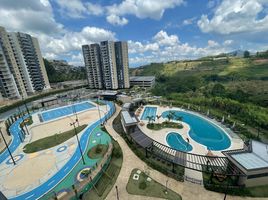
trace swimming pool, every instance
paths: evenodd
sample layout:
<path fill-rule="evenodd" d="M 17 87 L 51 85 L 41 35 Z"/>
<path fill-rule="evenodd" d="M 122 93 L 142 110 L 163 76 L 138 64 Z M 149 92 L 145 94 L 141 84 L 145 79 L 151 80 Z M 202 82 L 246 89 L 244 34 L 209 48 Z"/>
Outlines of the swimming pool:
<path fill-rule="evenodd" d="M 189 134 L 192 139 L 197 142 L 205 146 L 210 150 L 213 150 L 218 151 L 226 149 L 230 147 L 231 143 L 230 139 L 222 129 L 205 119 L 199 116 L 187 112 L 174 110 L 170 110 L 162 113 L 162 118 L 166 118 L 170 111 L 175 112 L 173 113 L 177 116 L 181 116 L 183 118 L 183 122 L 187 123 L 190 127 L 190 131 Z"/>
<path fill-rule="evenodd" d="M 166 140 L 167 142 L 170 147 L 180 151 L 184 151 L 187 152 L 192 151 L 193 148 L 192 148 L 191 144 L 190 144 L 183 139 L 181 135 L 175 132 L 171 132 L 167 135 Z"/>
<path fill-rule="evenodd" d="M 141 120 L 148 120 L 148 117 L 153 116 L 155 120 L 156 113 L 157 111 L 157 107 L 150 107 L 149 106 L 145 107 L 145 108 L 142 115 Z"/>
<path fill-rule="evenodd" d="M 65 116 L 72 114 L 74 114 L 76 112 L 80 112 L 91 108 L 95 106 L 94 105 L 89 103 L 90 102 L 82 102 L 84 103 L 80 103 L 67 106 L 58 108 L 52 110 L 46 111 L 42 113 L 41 114 L 43 121 L 47 121 L 51 120 Z"/>

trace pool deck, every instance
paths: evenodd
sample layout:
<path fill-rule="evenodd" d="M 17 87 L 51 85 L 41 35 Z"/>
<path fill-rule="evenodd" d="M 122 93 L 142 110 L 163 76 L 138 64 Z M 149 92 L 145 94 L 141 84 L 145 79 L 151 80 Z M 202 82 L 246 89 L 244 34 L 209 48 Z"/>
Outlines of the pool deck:
<path fill-rule="evenodd" d="M 156 131 L 155 130 L 151 130 L 147 128 L 148 120 L 141 120 L 144 124 L 142 127 L 139 123 L 138 127 L 148 136 L 157 141 L 165 145 L 169 146 L 166 140 L 166 137 L 168 133 L 172 131 L 180 134 L 184 140 L 189 139 L 191 146 L 192 144 L 193 150 L 189 152 L 202 155 L 206 155 L 208 152 L 207 147 L 195 141 L 190 137 L 189 132 L 190 128 L 189 125 L 181 121 L 172 120 L 172 121 L 181 123 L 183 124 L 183 128 L 181 129 L 167 128 Z M 149 105 L 149 107 L 156 107 L 158 108 L 156 114 L 156 115 L 160 115 L 165 111 L 171 110 L 185 111 L 199 116 L 208 120 L 215 125 L 221 128 L 229 137 L 231 141 L 231 146 L 227 149 L 224 150 L 230 150 L 239 149 L 243 148 L 243 141 L 237 136 L 233 133 L 231 134 L 225 130 L 224 130 L 223 126 L 219 126 L 219 124 L 217 124 L 210 119 L 202 115 L 201 114 L 175 107 L 164 107 L 156 105 Z M 217 156 L 225 156 L 220 152 L 222 151 L 212 151 L 213 154 Z M 161 117 L 158 121 L 156 118 L 155 123 L 161 123 L 165 121 L 167 121 Z M 144 106 L 141 112 L 140 116 L 142 116 L 143 112 L 146 107 L 147 106 Z"/>

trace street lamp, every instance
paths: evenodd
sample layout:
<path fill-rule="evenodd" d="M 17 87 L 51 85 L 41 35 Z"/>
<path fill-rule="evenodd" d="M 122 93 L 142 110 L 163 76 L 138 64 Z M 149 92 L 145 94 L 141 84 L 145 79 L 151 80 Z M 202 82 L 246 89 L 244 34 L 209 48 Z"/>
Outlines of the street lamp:
<path fill-rule="evenodd" d="M 76 110 L 74 105 L 72 105 L 73 111 L 74 112 L 76 117 L 76 121 L 78 125 L 79 128 L 79 125 L 80 127 L 79 122 Z"/>
<path fill-rule="evenodd" d="M 101 119 L 101 115 L 99 105 L 99 97 L 98 95 L 97 104 L 98 112 L 100 121 L 102 125 Z"/>
<path fill-rule="evenodd" d="M 167 195 L 168 191 L 167 188 L 168 180 L 166 180 L 166 188 L 165 192 Z"/>
<path fill-rule="evenodd" d="M 29 110 L 26 103 L 25 104 L 25 100 L 23 96 L 22 95 L 22 100 L 24 105 L 25 105 L 26 110 L 28 114 L 29 115 L 30 115 Z"/>
<path fill-rule="evenodd" d="M 75 121 L 75 122 L 70 123 L 70 126 L 73 126 L 74 128 L 75 133 L 79 148 L 80 152 L 83 162 L 84 166 L 86 164 L 83 156 L 82 150 L 79 139 L 77 133 L 75 124 L 79 121 Z"/>
<path fill-rule="evenodd" d="M 10 150 L 6 141 L 2 132 L 2 127 L 0 127 L 0 132 L 6 147 L 9 153 L 14 165 L 16 165 L 15 161 Z"/>

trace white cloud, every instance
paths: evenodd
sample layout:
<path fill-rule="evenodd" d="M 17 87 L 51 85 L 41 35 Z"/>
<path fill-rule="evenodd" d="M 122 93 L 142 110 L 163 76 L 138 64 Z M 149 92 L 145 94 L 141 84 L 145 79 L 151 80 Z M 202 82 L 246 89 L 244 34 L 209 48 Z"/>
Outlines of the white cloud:
<path fill-rule="evenodd" d="M 101 5 L 97 4 L 94 4 L 89 2 L 85 4 L 87 5 L 86 6 L 88 10 L 89 14 L 95 15 L 98 16 L 102 15 L 104 13 L 104 9 Z"/>
<path fill-rule="evenodd" d="M 69 1 L 63 0 L 56 0 L 56 2 L 60 7 L 62 14 L 66 15 L 73 18 L 83 18 L 87 10 L 85 6 L 82 2 L 83 1 L 77 0 L 67 0 Z"/>
<path fill-rule="evenodd" d="M 94 15 L 99 16 L 103 14 L 105 10 L 106 9 L 99 4 L 95 4 L 90 2 L 84 2 L 81 0 L 67 0 L 69 1 L 63 0 L 55 0 L 59 7 L 60 7 L 60 11 L 63 16 L 67 16 L 71 18 L 84 18 L 88 15 Z"/>
<path fill-rule="evenodd" d="M 113 25 L 115 25 L 122 26 L 127 24 L 128 22 L 128 20 L 126 18 L 117 16 L 118 15 L 112 15 L 114 14 L 107 16 L 106 18 L 109 23 Z"/>
<path fill-rule="evenodd" d="M 157 43 L 153 43 L 141 44 L 143 43 L 136 41 L 138 42 L 135 42 L 131 40 L 129 41 L 128 42 L 129 53 L 135 54 L 137 53 L 141 54 L 145 52 L 149 52 L 158 51 L 159 49 L 159 45 Z"/>
<path fill-rule="evenodd" d="M 105 8 L 107 8 L 108 16 L 113 15 L 120 17 L 121 16 L 130 15 L 134 15 L 139 18 L 143 19 L 144 18 L 149 18 L 157 20 L 161 19 L 166 9 L 170 9 L 180 5 L 183 4 L 183 0 L 153 0 L 155 1 L 147 0 L 125 0 L 118 4 L 114 4 Z"/>
<path fill-rule="evenodd" d="M 206 47 L 199 47 L 193 46 L 188 43 L 179 42 L 177 35 L 168 35 L 167 33 L 161 30 L 153 37 L 151 43 L 148 41 L 143 43 L 136 41 L 129 41 L 130 64 L 135 66 L 153 62 L 164 62 L 174 60 L 189 59 L 193 59 L 209 55 L 215 55 L 233 50 L 230 46 L 232 40 L 226 40 L 225 45 L 223 44 L 222 45 L 217 42 L 213 40 L 208 40 Z M 173 42 L 167 42 L 167 38 L 171 38 L 171 36 L 178 39 L 170 40 Z M 147 48 L 152 46 L 158 47 L 156 48 Z"/>
<path fill-rule="evenodd" d="M 225 40 L 223 43 L 224 46 L 229 46 L 233 44 L 235 42 L 232 40 Z"/>
<path fill-rule="evenodd" d="M 183 25 L 187 26 L 185 25 L 190 25 L 194 23 L 196 19 L 196 17 L 192 17 L 194 18 L 185 19 L 183 22 Z"/>
<path fill-rule="evenodd" d="M 164 31 L 162 30 L 158 32 L 153 38 L 153 40 L 157 42 L 160 46 L 165 46 L 163 45 L 171 46 L 175 45 L 179 43 L 179 39 L 177 35 L 169 35 Z"/>
<path fill-rule="evenodd" d="M 56 54 L 60 54 L 69 52 L 70 51 L 78 50 L 80 51 L 83 44 L 87 44 L 99 42 L 105 40 L 114 40 L 115 38 L 115 33 L 112 32 L 101 28 L 85 26 L 80 32 L 68 32 L 60 37 L 61 38 L 57 38 L 45 37 L 40 40 L 45 47 L 46 52 L 47 51 L 51 50 L 50 51 Z"/>
<path fill-rule="evenodd" d="M 21 0 L 19 1 L 2 1 L 0 8 L 0 25 L 11 31 L 17 31 L 34 33 L 38 34 L 39 33 L 51 34 L 63 31 L 63 25 L 55 21 L 52 8 L 50 4 L 47 0 L 40 0 L 42 1 L 34 0 Z"/>
<path fill-rule="evenodd" d="M 221 4 L 216 8 L 214 15 L 210 20 L 207 15 L 202 15 L 200 20 L 198 21 L 198 25 L 201 30 L 206 33 L 213 32 L 221 34 L 244 33 L 249 33 L 268 32 L 268 15 L 262 18 L 257 17 L 264 9 L 264 5 L 268 5 L 268 0 L 235 0 L 237 1 L 229 0 L 223 0 Z"/>
<path fill-rule="evenodd" d="M 213 47 L 217 47 L 220 45 L 218 43 L 212 40 L 208 40 L 208 47 L 215 48 Z"/>

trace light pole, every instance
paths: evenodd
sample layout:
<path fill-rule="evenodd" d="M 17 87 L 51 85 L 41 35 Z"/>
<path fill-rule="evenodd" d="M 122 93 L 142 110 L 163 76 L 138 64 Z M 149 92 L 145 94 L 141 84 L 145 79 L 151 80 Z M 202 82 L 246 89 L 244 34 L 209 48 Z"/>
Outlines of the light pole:
<path fill-rule="evenodd" d="M 2 132 L 2 128 L 0 126 L 0 132 L 6 147 L 9 153 L 14 165 L 16 165 L 15 161 L 10 150 L 6 141 Z"/>
<path fill-rule="evenodd" d="M 116 190 L 117 200 L 119 200 L 119 199 L 118 186 L 116 184 L 115 188 Z"/>
<path fill-rule="evenodd" d="M 166 180 L 166 189 L 165 193 L 167 194 L 168 192 L 167 188 L 168 180 Z"/>
<path fill-rule="evenodd" d="M 30 115 L 29 110 L 26 103 L 25 104 L 25 100 L 23 96 L 22 95 L 22 100 L 24 105 L 25 105 L 26 110 L 28 114 L 29 115 Z"/>
<path fill-rule="evenodd" d="M 72 105 L 73 111 L 74 112 L 76 117 L 76 121 L 78 125 L 79 128 L 79 125 L 80 127 L 79 122 L 76 110 L 74 105 Z"/>
<path fill-rule="evenodd" d="M 70 126 L 73 126 L 74 128 L 75 133 L 79 148 L 80 152 L 83 162 L 84 166 L 86 164 L 84 159 L 82 150 L 79 139 L 77 133 L 75 123 L 76 125 L 77 121 L 70 123 Z"/>
<path fill-rule="evenodd" d="M 100 121 L 102 125 L 101 119 L 101 115 L 99 105 L 99 97 L 98 95 L 97 104 L 98 112 Z"/>

